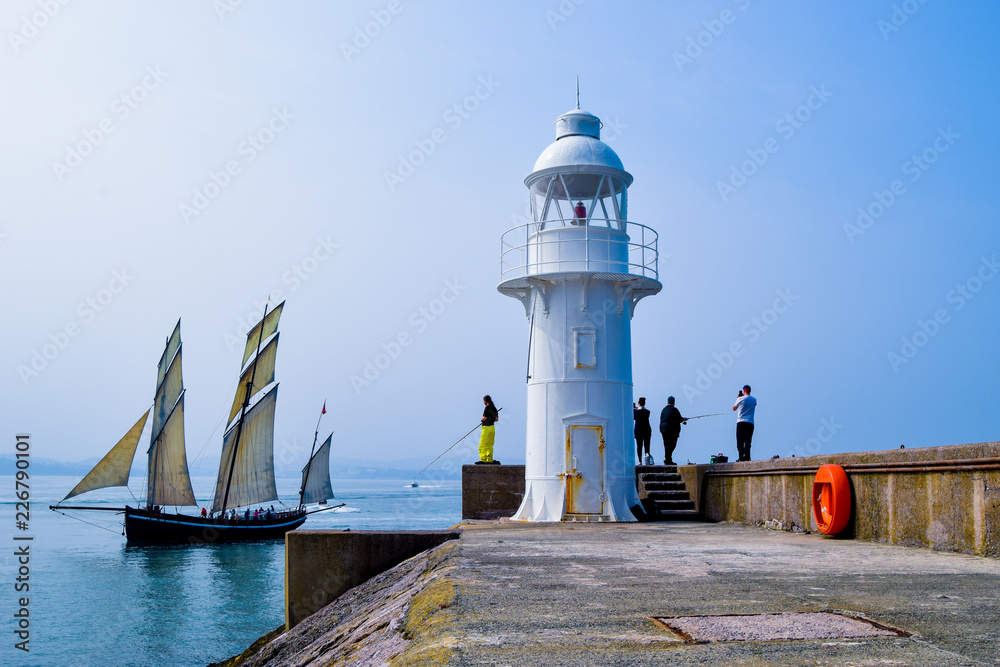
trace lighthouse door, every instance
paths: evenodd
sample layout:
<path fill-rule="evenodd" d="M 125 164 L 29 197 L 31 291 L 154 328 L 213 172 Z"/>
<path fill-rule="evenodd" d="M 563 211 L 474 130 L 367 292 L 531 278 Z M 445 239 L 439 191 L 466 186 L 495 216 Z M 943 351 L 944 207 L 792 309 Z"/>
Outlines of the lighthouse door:
<path fill-rule="evenodd" d="M 567 427 L 566 448 L 567 455 L 566 466 L 566 514 L 603 514 L 605 448 L 603 434 L 603 427 L 596 425 L 571 425 Z"/>

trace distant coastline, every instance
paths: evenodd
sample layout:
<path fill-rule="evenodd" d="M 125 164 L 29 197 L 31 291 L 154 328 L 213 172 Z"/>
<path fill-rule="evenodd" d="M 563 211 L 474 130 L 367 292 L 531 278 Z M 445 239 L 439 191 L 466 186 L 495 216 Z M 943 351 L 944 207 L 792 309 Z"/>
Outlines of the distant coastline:
<path fill-rule="evenodd" d="M 422 467 L 420 459 L 397 462 L 395 467 L 390 467 L 386 462 L 353 460 L 331 465 L 331 476 L 335 479 L 364 479 L 439 480 L 461 480 L 461 463 L 455 462 L 451 469 L 437 468 L 428 470 L 416 477 Z M 97 462 L 97 458 L 74 462 L 69 462 L 33 456 L 31 467 L 32 474 L 51 476 L 82 476 L 89 472 Z M 0 455 L 0 475 L 13 475 L 15 471 L 15 459 L 9 455 Z M 145 468 L 132 468 L 132 479 L 142 479 L 145 474 Z"/>

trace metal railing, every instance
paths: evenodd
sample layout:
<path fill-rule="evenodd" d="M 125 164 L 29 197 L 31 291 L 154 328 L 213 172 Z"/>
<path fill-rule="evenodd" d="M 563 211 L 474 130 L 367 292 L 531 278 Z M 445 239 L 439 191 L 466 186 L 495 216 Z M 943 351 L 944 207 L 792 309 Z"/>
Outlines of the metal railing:
<path fill-rule="evenodd" d="M 548 273 L 592 271 L 596 272 L 625 274 L 658 280 L 658 235 L 651 227 L 624 220 L 599 221 L 607 224 L 582 224 L 581 219 L 571 218 L 527 223 L 509 229 L 501 235 L 500 282 Z"/>

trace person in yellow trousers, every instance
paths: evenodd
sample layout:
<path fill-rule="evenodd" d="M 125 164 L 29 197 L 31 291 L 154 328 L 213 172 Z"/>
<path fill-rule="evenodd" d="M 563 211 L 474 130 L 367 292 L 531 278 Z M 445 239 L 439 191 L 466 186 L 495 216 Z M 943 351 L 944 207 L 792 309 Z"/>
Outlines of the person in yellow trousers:
<path fill-rule="evenodd" d="M 498 411 L 489 395 L 485 395 L 483 401 L 485 406 L 481 422 L 481 435 L 479 447 L 480 460 L 476 464 L 495 464 L 499 466 L 500 462 L 493 459 L 493 453 L 495 438 L 495 428 L 494 424 L 498 421 Z"/>

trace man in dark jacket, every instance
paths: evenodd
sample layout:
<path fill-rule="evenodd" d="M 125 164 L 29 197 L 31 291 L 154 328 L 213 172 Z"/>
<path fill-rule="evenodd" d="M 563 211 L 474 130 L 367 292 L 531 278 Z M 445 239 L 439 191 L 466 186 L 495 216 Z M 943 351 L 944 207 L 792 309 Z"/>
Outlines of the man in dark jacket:
<path fill-rule="evenodd" d="M 666 407 L 661 411 L 659 429 L 663 439 L 665 455 L 664 458 L 664 465 L 676 465 L 672 459 L 672 455 L 676 446 L 681 430 L 681 425 L 687 421 L 675 406 L 675 398 L 670 396 Z"/>
<path fill-rule="evenodd" d="M 643 452 L 647 455 L 650 455 L 651 426 L 649 420 L 650 416 L 650 412 L 645 406 L 645 397 L 640 397 L 638 401 L 638 407 L 634 406 L 634 435 L 637 446 L 637 453 L 640 465 L 642 465 L 644 460 Z"/>

